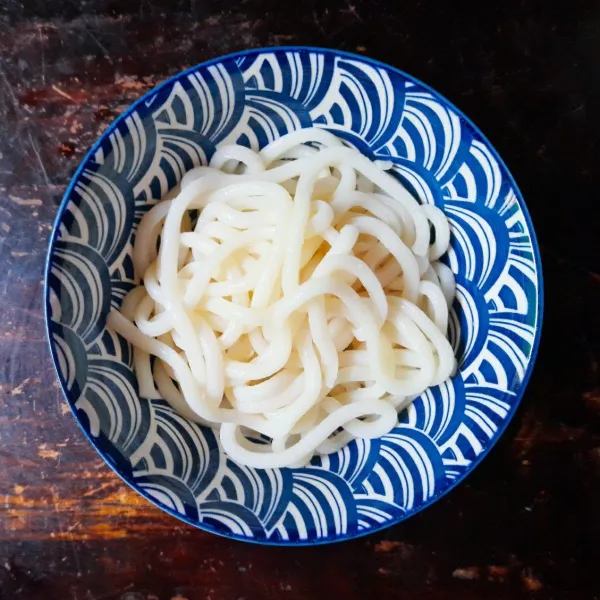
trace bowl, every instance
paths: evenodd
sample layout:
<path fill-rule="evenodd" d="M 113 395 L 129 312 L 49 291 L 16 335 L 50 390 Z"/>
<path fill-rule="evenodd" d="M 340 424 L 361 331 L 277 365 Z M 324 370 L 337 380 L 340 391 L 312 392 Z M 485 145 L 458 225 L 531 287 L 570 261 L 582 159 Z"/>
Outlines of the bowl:
<path fill-rule="evenodd" d="M 542 312 L 542 279 L 539 253 L 531 221 L 520 192 L 502 160 L 479 130 L 455 107 L 429 87 L 397 69 L 361 56 L 317 48 L 269 48 L 237 53 L 203 63 L 172 78 L 143 96 L 115 121 L 92 148 L 73 177 L 59 210 L 50 243 L 45 276 L 46 323 L 52 357 L 65 396 L 87 438 L 121 478 L 158 507 L 195 527 L 240 540 L 279 545 L 318 544 L 357 537 L 395 524 L 423 509 L 461 482 L 491 449 L 514 414 L 530 377 L 540 337 Z M 177 184 L 186 171 L 208 160 L 219 142 L 228 141 L 259 148 L 291 130 L 314 126 L 328 129 L 371 158 L 393 162 L 393 172 L 418 200 L 439 206 L 449 218 L 452 234 L 446 261 L 456 275 L 457 293 L 450 317 L 449 336 L 459 363 L 453 379 L 424 393 L 400 416 L 396 429 L 377 440 L 356 440 L 335 454 L 317 458 L 304 468 L 259 470 L 236 464 L 224 455 L 213 432 L 179 416 L 163 401 L 140 398 L 132 368 L 132 347 L 105 325 L 110 307 L 118 308 L 134 282 L 131 254 L 134 231 L 145 211 Z"/>

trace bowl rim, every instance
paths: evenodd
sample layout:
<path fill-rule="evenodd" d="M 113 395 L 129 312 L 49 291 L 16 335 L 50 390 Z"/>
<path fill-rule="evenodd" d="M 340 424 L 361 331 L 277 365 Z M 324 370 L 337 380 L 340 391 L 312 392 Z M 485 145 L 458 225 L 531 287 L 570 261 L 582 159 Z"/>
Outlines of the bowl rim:
<path fill-rule="evenodd" d="M 495 148 L 474 122 L 444 96 L 424 82 L 400 69 L 376 59 L 350 52 L 313 46 L 292 45 L 254 48 L 225 54 L 194 65 L 171 76 L 136 99 L 124 112 L 117 116 L 90 148 L 72 176 L 63 196 L 53 223 L 45 259 L 43 294 L 44 326 L 54 370 L 60 384 L 62 394 L 83 434 L 103 460 L 122 481 L 159 509 L 197 529 L 231 539 L 260 545 L 286 547 L 317 546 L 356 539 L 382 531 L 409 519 L 429 507 L 457 487 L 477 468 L 503 435 L 514 417 L 521 403 L 535 366 L 542 335 L 544 308 L 544 276 L 539 245 L 528 208 L 510 170 Z M 127 477 L 101 448 L 90 433 L 86 431 L 69 396 L 66 384 L 58 368 L 58 359 L 52 339 L 49 277 L 55 245 L 59 237 L 59 230 L 74 187 L 85 167 L 105 139 L 116 129 L 117 125 L 129 116 L 145 101 L 162 89 L 174 83 L 181 78 L 202 68 L 221 63 L 225 60 L 276 52 L 316 52 L 359 61 L 397 74 L 431 94 L 449 108 L 474 131 L 492 154 L 505 174 L 513 190 L 528 227 L 537 271 L 537 315 L 532 348 L 526 371 L 507 416 L 501 423 L 492 439 L 488 440 L 484 449 L 471 463 L 468 468 L 445 488 L 424 502 L 405 516 L 353 534 L 333 535 L 314 540 L 293 541 L 287 540 L 276 541 L 251 538 L 221 530 L 202 522 L 193 520 L 164 505 Z"/>

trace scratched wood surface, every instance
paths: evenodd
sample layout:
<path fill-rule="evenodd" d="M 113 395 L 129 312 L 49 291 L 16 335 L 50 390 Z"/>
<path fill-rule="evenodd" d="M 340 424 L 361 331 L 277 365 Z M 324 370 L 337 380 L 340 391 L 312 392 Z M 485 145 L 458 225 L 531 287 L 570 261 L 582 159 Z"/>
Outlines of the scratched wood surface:
<path fill-rule="evenodd" d="M 0 599 L 97 600 L 224 600 L 379 597 L 417 600 L 535 598 L 589 600 L 600 597 L 598 573 L 600 526 L 600 389 L 598 369 L 600 354 L 600 261 L 598 191 L 600 180 L 600 14 L 597 1 L 558 0 L 551 5 L 528 0 L 507 0 L 488 10 L 482 2 L 422 0 L 306 0 L 302 2 L 207 0 L 53 0 L 2 0 L 0 10 Z M 58 391 L 46 346 L 41 301 L 44 254 L 56 209 L 70 177 L 89 146 L 130 102 L 170 75 L 200 61 L 238 49 L 273 44 L 313 44 L 361 52 L 403 68 L 442 91 L 478 123 L 506 159 L 527 200 L 541 241 L 546 282 L 545 330 L 537 368 L 519 412 L 500 443 L 467 482 L 431 508 L 383 534 L 331 547 L 288 549 L 263 548 L 230 541 L 197 531 L 167 516 L 128 489 L 87 444 Z"/>

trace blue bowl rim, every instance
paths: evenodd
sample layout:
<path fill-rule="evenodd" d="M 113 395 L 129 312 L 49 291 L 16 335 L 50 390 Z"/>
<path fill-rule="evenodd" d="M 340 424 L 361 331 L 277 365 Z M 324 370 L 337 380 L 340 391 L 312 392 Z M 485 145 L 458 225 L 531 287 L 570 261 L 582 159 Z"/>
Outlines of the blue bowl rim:
<path fill-rule="evenodd" d="M 467 116 L 443 95 L 413 76 L 381 61 L 347 51 L 307 46 L 275 46 L 257 48 L 226 54 L 195 65 L 170 77 L 135 100 L 124 112 L 120 114 L 102 134 L 87 153 L 74 173 L 62 199 L 53 225 L 45 261 L 43 295 L 45 327 L 47 340 L 55 372 L 59 380 L 63 395 L 68 404 L 75 419 L 84 435 L 108 466 L 128 485 L 136 492 L 166 513 L 198 529 L 227 538 L 261 545 L 285 547 L 316 546 L 357 539 L 392 527 L 419 513 L 456 488 L 484 459 L 502 436 L 519 407 L 535 366 L 541 338 L 544 309 L 544 296 L 543 273 L 540 251 L 530 214 L 522 194 L 505 162 L 487 138 Z M 118 123 L 125 119 L 143 102 L 163 88 L 188 74 L 196 72 L 199 68 L 214 65 L 230 59 L 268 52 L 290 52 L 302 51 L 324 53 L 360 61 L 395 73 L 426 90 L 452 110 L 479 135 L 508 177 L 528 226 L 538 272 L 537 315 L 535 337 L 527 369 L 509 413 L 482 453 L 473 460 L 468 470 L 455 479 L 449 486 L 432 497 L 406 516 L 352 535 L 333 536 L 311 541 L 279 541 L 259 540 L 219 530 L 207 524 L 195 521 L 162 504 L 125 476 L 111 463 L 90 434 L 85 430 L 69 397 L 65 383 L 58 369 L 58 360 L 50 332 L 50 291 L 49 280 L 51 261 L 61 222 L 74 186 L 85 166 L 95 153 L 104 139 L 114 131 Z"/>

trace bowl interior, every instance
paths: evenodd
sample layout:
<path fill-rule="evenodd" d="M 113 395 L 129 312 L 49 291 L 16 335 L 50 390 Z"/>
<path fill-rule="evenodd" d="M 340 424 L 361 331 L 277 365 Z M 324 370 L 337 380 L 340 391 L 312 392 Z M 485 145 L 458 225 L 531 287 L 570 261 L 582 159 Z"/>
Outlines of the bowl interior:
<path fill-rule="evenodd" d="M 423 84 L 394 69 L 358 56 L 318 49 L 284 48 L 243 52 L 194 67 L 148 93 L 119 118 L 88 154 L 68 189 L 60 209 L 49 252 L 46 279 L 47 324 L 53 358 L 65 395 L 84 431 L 98 451 L 124 480 L 167 512 L 197 526 L 232 537 L 266 543 L 322 543 L 364 534 L 398 522 L 423 508 L 458 483 L 477 464 L 501 434 L 519 402 L 531 370 L 540 333 L 541 275 L 538 251 L 527 210 L 510 174 L 489 143 L 456 108 Z M 134 284 L 131 252 L 136 228 L 145 212 L 194 166 L 207 162 L 219 142 L 238 143 L 257 148 L 292 130 L 312 126 L 327 128 L 370 157 L 393 161 L 393 172 L 421 202 L 434 203 L 445 211 L 452 225 L 451 247 L 446 260 L 457 277 L 457 295 L 451 315 L 450 336 L 460 365 L 454 379 L 421 395 L 400 417 L 398 427 L 380 440 L 356 440 L 336 454 L 314 459 L 310 466 L 301 469 L 257 470 L 237 465 L 224 455 L 212 431 L 184 420 L 164 402 L 140 398 L 132 368 L 132 347 L 105 325 L 110 306 L 117 307 Z"/>

